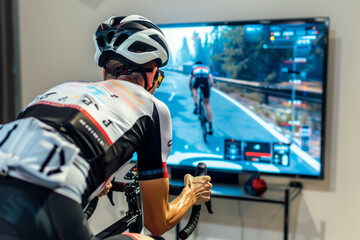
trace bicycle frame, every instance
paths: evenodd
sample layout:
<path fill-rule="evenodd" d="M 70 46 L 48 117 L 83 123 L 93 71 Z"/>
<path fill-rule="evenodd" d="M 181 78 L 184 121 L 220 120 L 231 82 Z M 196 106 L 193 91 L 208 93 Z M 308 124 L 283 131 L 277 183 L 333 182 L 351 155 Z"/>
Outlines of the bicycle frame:
<path fill-rule="evenodd" d="M 143 226 L 142 219 L 141 202 L 140 189 L 138 177 L 135 164 L 135 166 L 131 168 L 124 178 L 133 182 L 112 182 L 113 186 L 107 195 L 112 205 L 115 205 L 112 198 L 114 191 L 119 192 L 124 192 L 126 197 L 126 201 L 128 205 L 128 210 L 126 213 L 126 215 L 96 235 L 100 239 L 122 233 L 129 229 L 130 232 L 139 233 L 142 231 Z M 91 201 L 87 207 L 84 212 L 86 218 L 89 219 L 95 210 L 98 200 L 98 196 L 95 199 Z"/>
<path fill-rule="evenodd" d="M 113 186 L 107 195 L 112 205 L 114 205 L 112 195 L 114 191 L 124 192 L 126 196 L 126 200 L 128 204 L 128 210 L 125 216 L 108 227 L 96 235 L 100 239 L 120 234 L 129 229 L 129 232 L 141 233 L 143 227 L 141 206 L 140 189 L 136 165 L 125 175 L 124 179 L 132 181 L 126 183 L 113 181 Z M 199 219 L 201 207 L 198 205 L 193 207 L 191 216 L 187 225 L 177 234 L 180 239 L 185 239 L 189 237 L 196 227 Z M 89 219 L 95 210 L 98 202 L 98 197 L 97 197 L 89 203 L 84 212 L 86 219 Z M 169 195 L 178 195 L 182 192 L 183 186 L 169 185 Z M 195 176 L 199 176 L 206 175 L 206 165 L 200 162 L 195 172 Z M 210 201 L 205 204 L 210 214 L 212 214 L 211 205 Z"/>

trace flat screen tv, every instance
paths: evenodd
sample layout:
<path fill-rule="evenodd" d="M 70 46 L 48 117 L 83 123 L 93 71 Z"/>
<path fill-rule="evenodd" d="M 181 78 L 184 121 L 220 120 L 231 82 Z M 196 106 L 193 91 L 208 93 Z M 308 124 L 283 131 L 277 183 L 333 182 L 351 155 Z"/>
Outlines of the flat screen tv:
<path fill-rule="evenodd" d="M 324 175 L 324 153 L 326 94 L 329 20 L 326 16 L 303 19 L 285 19 L 227 22 L 217 22 L 174 24 L 159 25 L 168 40 L 170 49 L 170 58 L 165 70 L 165 78 L 160 88 L 156 89 L 155 96 L 164 102 L 169 108 L 172 116 L 173 138 L 172 152 L 167 162 L 170 168 L 179 168 L 194 167 L 200 162 L 205 162 L 211 171 L 235 173 L 250 172 L 257 172 L 261 174 L 323 179 Z M 211 89 L 210 99 L 213 115 L 213 134 L 203 138 L 199 117 L 193 113 L 194 103 L 189 86 L 190 74 L 193 66 L 196 61 L 201 61 L 210 67 L 215 84 Z"/>

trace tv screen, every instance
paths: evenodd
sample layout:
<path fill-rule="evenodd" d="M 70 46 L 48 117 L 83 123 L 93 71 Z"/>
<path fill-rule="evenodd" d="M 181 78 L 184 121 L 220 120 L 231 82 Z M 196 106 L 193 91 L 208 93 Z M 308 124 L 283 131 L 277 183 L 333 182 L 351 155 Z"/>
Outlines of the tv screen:
<path fill-rule="evenodd" d="M 328 37 L 329 19 L 325 17 L 307 19 L 285 19 L 233 22 L 166 24 L 160 26 L 168 41 L 171 53 L 168 65 L 164 68 L 165 78 L 160 88 L 156 89 L 155 96 L 168 106 L 172 115 L 173 137 L 172 152 L 167 161 L 169 167 L 179 168 L 194 167 L 200 162 L 205 162 L 211 171 L 239 173 L 244 172 L 257 172 L 265 174 L 323 179 L 324 159 L 325 117 Z M 212 112 L 213 135 L 206 134 L 204 139 L 199 114 L 194 114 L 194 102 L 189 84 L 190 76 L 193 66 L 198 60 L 209 67 L 215 84 L 211 87 L 209 99 Z"/>

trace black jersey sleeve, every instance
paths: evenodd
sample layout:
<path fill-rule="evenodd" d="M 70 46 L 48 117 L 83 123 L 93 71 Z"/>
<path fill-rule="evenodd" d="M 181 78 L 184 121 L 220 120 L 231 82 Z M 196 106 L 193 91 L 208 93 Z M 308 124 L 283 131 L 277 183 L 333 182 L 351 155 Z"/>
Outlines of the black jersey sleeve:
<path fill-rule="evenodd" d="M 172 139 L 171 120 L 170 113 L 166 105 L 160 101 L 156 101 L 154 104 L 153 114 L 152 115 L 151 121 L 152 126 L 147 136 L 146 141 L 142 145 L 138 152 L 138 161 L 137 159 L 139 178 L 141 180 L 147 180 L 161 178 L 167 178 L 168 174 L 166 165 L 166 161 L 170 153 L 171 149 Z"/>

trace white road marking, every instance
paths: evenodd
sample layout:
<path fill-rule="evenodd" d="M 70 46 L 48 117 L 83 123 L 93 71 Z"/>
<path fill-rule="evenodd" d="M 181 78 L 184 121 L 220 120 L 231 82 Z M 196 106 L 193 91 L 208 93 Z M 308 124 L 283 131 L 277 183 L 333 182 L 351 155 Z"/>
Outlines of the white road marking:
<path fill-rule="evenodd" d="M 176 92 L 172 92 L 170 97 L 168 98 L 168 102 L 171 102 L 176 94 L 174 93 Z"/>
<path fill-rule="evenodd" d="M 269 126 L 269 124 L 262 119 L 253 112 L 234 99 L 217 89 L 213 88 L 212 89 L 212 90 L 222 96 L 235 105 L 251 117 L 280 141 L 284 143 L 289 143 L 289 140 L 282 135 L 274 129 L 273 128 Z"/>
<path fill-rule="evenodd" d="M 212 90 L 225 98 L 241 109 L 243 111 L 246 113 L 272 134 L 275 137 L 281 142 L 289 144 L 291 142 L 281 134 L 274 129 L 266 122 L 250 110 L 234 99 L 217 89 L 213 88 L 212 89 Z M 295 144 L 291 143 L 290 149 L 299 156 L 308 164 L 317 171 L 320 171 L 320 164 L 317 160 L 312 157 L 307 153 L 303 151 L 297 146 Z"/>

